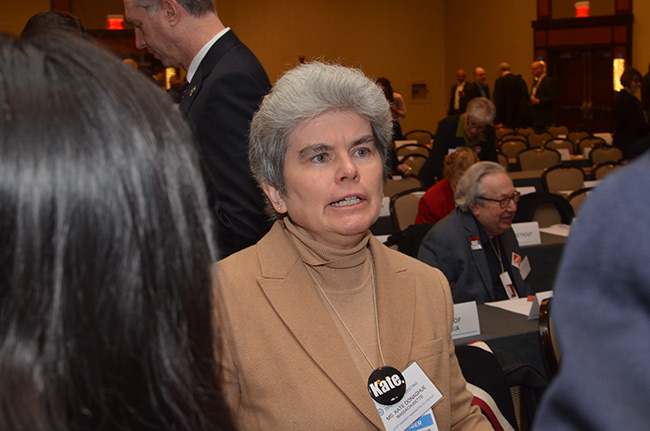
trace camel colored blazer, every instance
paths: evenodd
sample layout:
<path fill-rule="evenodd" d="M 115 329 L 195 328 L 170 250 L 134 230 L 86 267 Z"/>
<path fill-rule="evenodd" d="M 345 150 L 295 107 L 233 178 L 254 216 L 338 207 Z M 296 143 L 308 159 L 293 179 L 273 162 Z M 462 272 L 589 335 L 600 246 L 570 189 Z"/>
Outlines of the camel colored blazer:
<path fill-rule="evenodd" d="M 368 393 L 366 380 L 361 377 L 349 354 L 344 340 L 284 229 L 283 223 L 279 220 L 258 243 L 217 263 L 215 269 L 219 329 L 223 344 L 220 358 L 227 401 L 240 430 L 367 430 L 384 429 L 380 417 Z M 387 364 L 402 371 L 415 360 L 445 397 L 432 408 L 439 430 L 488 430 L 492 429 L 477 408 L 470 405 L 472 396 L 466 389 L 450 337 L 453 311 L 449 287 L 441 272 L 387 247 L 372 238 L 369 246 L 375 262 L 377 301 L 381 343 Z"/>

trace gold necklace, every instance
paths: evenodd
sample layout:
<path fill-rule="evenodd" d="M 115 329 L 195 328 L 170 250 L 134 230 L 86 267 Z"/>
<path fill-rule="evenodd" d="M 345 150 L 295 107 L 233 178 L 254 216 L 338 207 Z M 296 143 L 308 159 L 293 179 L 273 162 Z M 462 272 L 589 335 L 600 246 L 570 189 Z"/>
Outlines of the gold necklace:
<path fill-rule="evenodd" d="M 356 339 L 349 328 L 344 321 L 323 289 L 314 276 L 310 267 L 303 261 L 304 266 L 319 290 L 340 321 L 370 366 L 372 370 L 375 370 L 376 368 Z M 382 362 L 385 366 L 386 362 L 383 355 L 380 337 L 378 318 L 376 292 L 376 286 L 374 272 L 374 261 L 370 253 L 371 272 L 372 288 L 374 309 L 378 348 Z"/>

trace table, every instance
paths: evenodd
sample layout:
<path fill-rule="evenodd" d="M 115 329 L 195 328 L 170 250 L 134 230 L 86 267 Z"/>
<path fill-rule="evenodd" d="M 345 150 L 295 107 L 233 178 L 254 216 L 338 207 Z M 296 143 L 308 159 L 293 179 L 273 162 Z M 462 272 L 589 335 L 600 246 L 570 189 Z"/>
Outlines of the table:
<path fill-rule="evenodd" d="M 531 267 L 531 271 L 525 282 L 532 288 L 535 293 L 551 290 L 562 254 L 564 245 L 566 238 L 561 236 L 540 232 L 542 244 L 528 245 L 521 247 L 522 254 L 528 257 Z"/>
<path fill-rule="evenodd" d="M 549 374 L 544 360 L 538 328 L 538 319 L 530 320 L 526 316 L 483 304 L 477 306 L 478 311 L 481 334 L 454 340 L 454 345 L 464 345 L 477 340 L 485 341 L 491 348 L 505 351 L 514 355 L 522 362 L 530 365 L 537 369 L 548 380 Z"/>

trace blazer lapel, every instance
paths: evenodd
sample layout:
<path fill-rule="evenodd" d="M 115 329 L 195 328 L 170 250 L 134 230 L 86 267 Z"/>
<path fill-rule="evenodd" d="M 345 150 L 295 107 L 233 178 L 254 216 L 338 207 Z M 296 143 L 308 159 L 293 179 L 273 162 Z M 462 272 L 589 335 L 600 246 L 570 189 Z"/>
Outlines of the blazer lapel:
<path fill-rule="evenodd" d="M 293 246 L 280 228 L 279 235 L 267 236 L 271 243 L 260 251 L 260 259 L 263 275 L 258 281 L 269 302 L 306 352 L 341 391 L 359 410 L 368 420 L 382 430 L 383 425 L 366 387 L 365 382 L 349 377 L 359 375 L 359 371 L 351 359 L 345 360 L 345 355 L 336 355 L 331 352 L 347 352 L 347 347 L 330 315 L 306 269 L 294 250 Z M 280 226 L 276 224 L 274 229 Z"/>
<path fill-rule="evenodd" d="M 470 252 L 475 265 L 480 275 L 484 285 L 490 296 L 491 300 L 495 299 L 493 288 L 491 281 L 491 277 L 489 268 L 484 248 L 490 244 L 481 244 L 482 250 L 471 250 L 470 237 L 480 237 L 480 232 L 477 223 L 472 214 L 460 212 L 463 216 L 463 224 L 467 234 L 466 242 L 470 248 Z"/>
<path fill-rule="evenodd" d="M 199 92 L 204 81 L 214 69 L 218 61 L 222 58 L 224 54 L 239 42 L 239 40 L 232 30 L 229 30 L 218 39 L 212 46 L 201 62 L 180 103 L 179 109 L 183 116 L 187 117 L 191 107 Z"/>
<path fill-rule="evenodd" d="M 394 263 L 387 259 L 388 255 L 379 248 L 386 246 L 371 238 L 370 243 L 374 261 L 376 280 L 377 301 L 380 339 L 386 365 L 396 367 L 401 373 L 407 367 L 412 346 L 414 322 L 415 316 L 413 312 L 415 308 L 415 281 L 413 275 L 407 272 L 407 267 L 395 267 Z"/>

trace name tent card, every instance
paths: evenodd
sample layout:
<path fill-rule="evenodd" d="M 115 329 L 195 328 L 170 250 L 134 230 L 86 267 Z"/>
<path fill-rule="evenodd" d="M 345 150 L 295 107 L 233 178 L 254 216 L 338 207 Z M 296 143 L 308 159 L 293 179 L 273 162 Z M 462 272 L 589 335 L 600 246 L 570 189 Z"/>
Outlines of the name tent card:
<path fill-rule="evenodd" d="M 452 331 L 451 335 L 453 339 L 461 338 L 469 336 L 480 335 L 480 327 L 477 309 L 477 305 L 475 301 L 469 302 L 454 304 L 454 322 L 452 326 Z"/>
<path fill-rule="evenodd" d="M 553 296 L 553 292 L 549 290 L 549 291 L 540 292 L 536 294 L 528 316 L 528 320 L 538 319 L 539 315 L 539 310 L 541 302 L 545 299 Z"/>
<path fill-rule="evenodd" d="M 538 222 L 534 221 L 535 222 L 515 223 L 511 225 L 514 232 L 517 238 L 519 246 L 541 244 L 541 238 L 540 233 L 539 226 Z"/>

